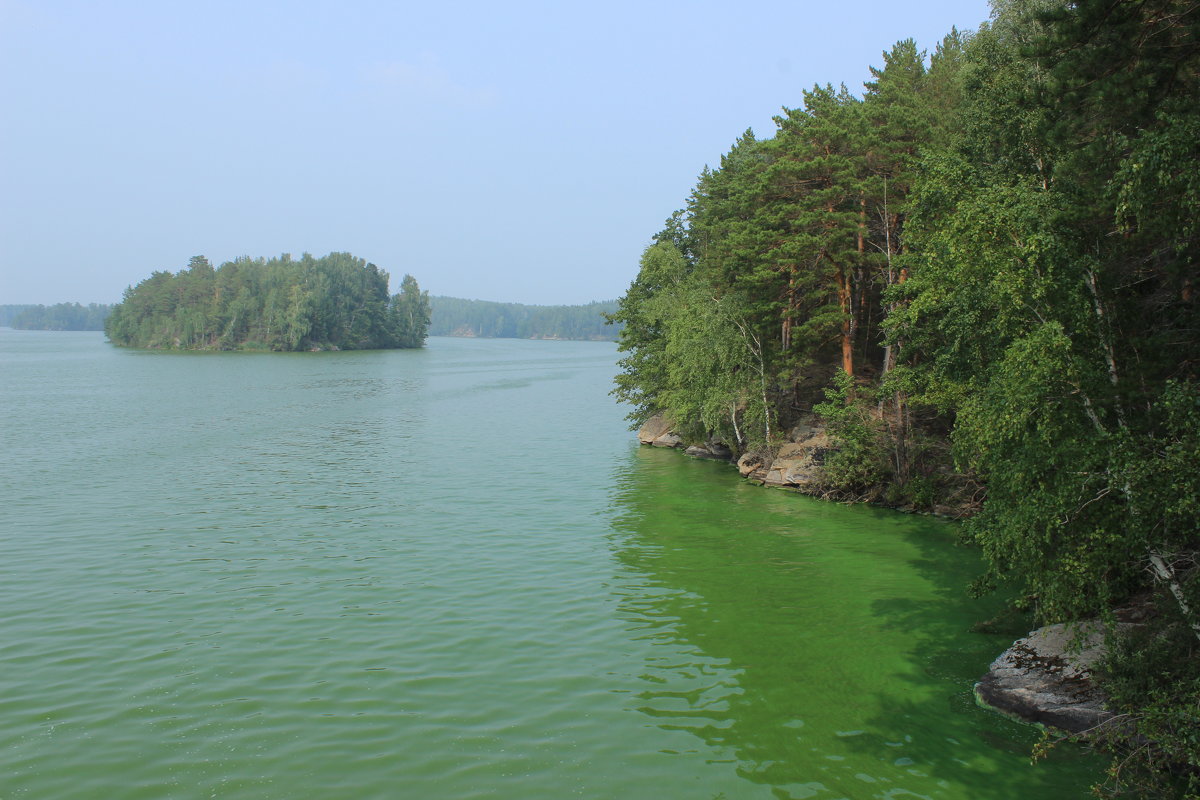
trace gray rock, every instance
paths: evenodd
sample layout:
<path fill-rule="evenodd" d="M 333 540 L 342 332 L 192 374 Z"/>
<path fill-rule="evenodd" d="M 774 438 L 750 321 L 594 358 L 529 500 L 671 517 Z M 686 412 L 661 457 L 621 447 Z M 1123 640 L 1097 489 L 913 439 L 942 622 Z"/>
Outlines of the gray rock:
<path fill-rule="evenodd" d="M 770 485 L 795 487 L 803 490 L 818 482 L 824 453 L 830 448 L 831 443 L 824 431 L 809 428 L 810 433 L 803 441 L 784 444 L 779 450 L 762 477 L 763 482 Z"/>
<path fill-rule="evenodd" d="M 983 704 L 1026 721 L 1039 723 L 1073 733 L 1086 731 L 1112 718 L 1113 714 L 1104 707 L 1105 697 L 1091 680 L 1092 669 L 1103 655 L 1103 629 L 1095 622 L 1078 627 L 1060 624 L 1043 627 L 1018 640 L 993 662 L 989 670 L 974 687 L 977 700 Z M 1078 636 L 1081 647 L 1072 648 Z"/>
<path fill-rule="evenodd" d="M 654 415 L 643 424 L 638 432 L 638 438 L 641 443 L 661 447 L 684 447 L 684 441 L 671 430 L 673 424 L 661 415 Z"/>
<path fill-rule="evenodd" d="M 658 447 L 680 448 L 685 446 L 683 439 L 673 432 L 669 432 L 663 434 L 652 441 L 651 445 Z"/>
<path fill-rule="evenodd" d="M 732 460 L 733 452 L 731 448 L 723 442 L 717 441 L 709 441 L 706 446 L 713 458 L 728 461 Z"/>
<path fill-rule="evenodd" d="M 654 440 L 669 432 L 672 424 L 661 415 L 657 414 L 648 419 L 639 429 L 637 436 L 640 442 L 647 445 L 651 444 Z"/>
<path fill-rule="evenodd" d="M 802 442 L 819 433 L 823 433 L 824 429 L 819 420 L 814 415 L 808 415 L 800 420 L 788 433 L 789 440 L 793 442 Z"/>
<path fill-rule="evenodd" d="M 704 445 L 694 445 L 687 448 L 685 452 L 689 455 L 700 458 L 729 461 L 732 457 L 732 451 L 725 444 L 718 442 L 709 442 Z"/>
<path fill-rule="evenodd" d="M 789 432 L 797 440 L 784 443 L 776 453 L 764 452 L 745 453 L 737 462 L 740 474 L 751 480 L 774 486 L 787 487 L 812 492 L 819 487 L 820 470 L 825 454 L 833 444 L 815 417 L 809 416 Z M 637 432 L 641 444 L 663 447 L 685 448 L 688 454 L 696 457 L 727 461 L 733 460 L 733 450 L 723 442 L 715 441 L 689 446 L 672 429 L 674 424 L 659 413 L 648 419 Z"/>

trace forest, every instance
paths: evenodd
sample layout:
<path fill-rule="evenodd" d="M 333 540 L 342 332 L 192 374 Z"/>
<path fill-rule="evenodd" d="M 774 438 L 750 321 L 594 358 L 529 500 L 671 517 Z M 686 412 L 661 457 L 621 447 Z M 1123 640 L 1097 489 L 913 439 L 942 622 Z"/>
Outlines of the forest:
<path fill-rule="evenodd" d="M 399 293 L 389 296 L 389 273 L 347 253 L 333 253 L 317 259 L 307 253 L 297 260 L 286 254 L 269 260 L 241 258 L 214 268 L 204 256 L 194 256 L 186 268 L 174 274 L 160 270 L 127 291 L 106 320 L 105 331 L 113 343 L 121 346 L 194 350 L 224 350 L 245 349 L 287 351 L 338 349 L 414 348 L 424 345 L 430 320 L 429 299 L 411 275 L 404 275 Z"/>
<path fill-rule="evenodd" d="M 621 327 L 608 324 L 606 317 L 617 310 L 616 301 L 596 302 L 583 305 L 565 305 L 545 306 L 518 304 L 435 296 L 431 298 L 432 318 L 429 334 L 437 336 L 462 336 L 500 338 L 595 340 L 615 340 Z"/>
<path fill-rule="evenodd" d="M 803 92 L 801 105 L 782 110 L 769 137 L 746 130 L 716 166 L 703 169 L 691 194 L 644 251 L 637 277 L 619 303 L 621 370 L 614 394 L 632 405 L 634 425 L 660 412 L 692 441 L 721 440 L 738 453 L 772 450 L 802 415 L 820 413 L 837 443 L 823 465 L 827 493 L 841 499 L 888 500 L 924 508 L 969 486 L 973 506 L 962 536 L 982 549 L 988 566 L 973 591 L 1001 591 L 1035 621 L 1116 620 L 1123 609 L 1139 608 L 1143 624 L 1109 629 L 1108 655 L 1098 676 L 1118 717 L 1089 738 L 1114 758 L 1101 794 L 1200 798 L 1200 305 L 1194 285 L 1200 234 L 1200 6 L 1188 0 L 996 0 L 990 20 L 971 33 L 952 30 L 929 54 L 907 39 L 885 52 L 859 94 L 825 84 Z"/>
<path fill-rule="evenodd" d="M 7 324 L 15 329 L 32 330 L 77 331 L 101 331 L 111 310 L 111 305 L 91 303 L 86 306 L 76 303 L 58 303 L 50 306 L 40 305 L 10 306 L 0 307 L 0 324 Z"/>
<path fill-rule="evenodd" d="M 11 327 L 16 318 L 22 313 L 28 310 L 39 307 L 33 304 L 0 304 L 0 327 Z"/>

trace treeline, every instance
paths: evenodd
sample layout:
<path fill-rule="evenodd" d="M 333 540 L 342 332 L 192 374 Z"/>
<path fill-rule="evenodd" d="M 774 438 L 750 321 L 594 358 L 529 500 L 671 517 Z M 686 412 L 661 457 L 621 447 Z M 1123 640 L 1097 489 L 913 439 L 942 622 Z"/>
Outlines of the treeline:
<path fill-rule="evenodd" d="M 161 270 L 125 292 L 123 300 L 113 308 L 104 328 L 110 340 L 117 345 L 150 348 L 195 349 L 256 349 L 275 350 L 411 348 L 423 345 L 429 324 L 429 299 L 409 274 L 403 278 L 399 294 L 389 296 L 389 273 L 347 253 L 333 253 L 318 259 L 306 253 L 298 260 L 286 254 L 269 260 L 241 258 L 214 268 L 204 256 L 194 256 L 186 269 L 174 274 Z"/>
<path fill-rule="evenodd" d="M 617 311 L 616 301 L 590 303 L 585 305 L 539 306 L 435 296 L 431 298 L 432 318 L 430 334 L 440 336 L 467 336 L 499 338 L 595 340 L 615 340 L 621 327 L 607 324 L 607 316 Z"/>
<path fill-rule="evenodd" d="M 783 110 L 769 139 L 745 132 L 715 169 L 704 169 L 684 211 L 676 212 L 643 255 L 639 274 L 620 303 L 622 366 L 615 394 L 634 406 L 634 421 L 663 412 L 693 439 L 719 438 L 739 452 L 772 449 L 793 422 L 816 407 L 841 444 L 825 463 L 829 491 L 850 498 L 880 492 L 924 506 L 963 481 L 976 481 L 987 495 L 964 531 L 985 552 L 990 567 L 976 589 L 1007 587 L 1042 621 L 1113 617 L 1114 609 L 1133 602 L 1152 610 L 1148 623 L 1114 636 L 1101 676 L 1119 720 L 1095 733 L 1117 753 L 1109 788 L 1129 788 L 1148 796 L 1200 796 L 1200 302 L 1195 287 L 1200 228 L 1200 7 L 1183 0 L 997 0 L 991 20 L 971 35 L 952 31 L 928 57 L 909 39 L 894 45 L 858 96 L 830 86 L 813 86 L 799 108 Z"/>
<path fill-rule="evenodd" d="M 38 307 L 32 304 L 2 304 L 0 307 L 0 326 L 5 327 L 11 327 L 13 323 L 20 314 L 27 310 Z"/>
<path fill-rule="evenodd" d="M 112 307 L 106 304 L 91 304 L 84 306 L 78 303 L 59 303 L 51 306 L 37 305 L 10 307 L 18 310 L 10 315 L 0 315 L 0 324 L 8 324 L 15 329 L 67 331 L 102 331 Z"/>

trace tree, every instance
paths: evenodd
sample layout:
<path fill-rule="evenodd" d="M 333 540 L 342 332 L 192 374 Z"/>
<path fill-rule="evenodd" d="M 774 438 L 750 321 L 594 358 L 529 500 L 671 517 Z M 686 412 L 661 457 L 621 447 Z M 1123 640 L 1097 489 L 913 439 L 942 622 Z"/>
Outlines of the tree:
<path fill-rule="evenodd" d="M 424 343 L 430 323 L 431 314 L 428 293 L 420 290 L 416 280 L 410 275 L 406 274 L 402 281 L 400 293 L 392 297 L 390 308 L 391 339 L 398 347 L 419 347 Z"/>
<path fill-rule="evenodd" d="M 403 315 L 393 314 L 388 292 L 388 273 L 347 253 L 333 253 L 318 259 L 306 253 L 297 261 L 286 254 L 273 260 L 241 258 L 215 269 L 203 256 L 192 257 L 187 268 L 176 274 L 161 271 L 126 291 L 124 298 L 113 310 L 106 327 L 110 340 L 119 345 L 156 348 L 297 350 L 329 348 L 342 349 L 422 346 L 429 323 L 428 300 L 410 276 L 406 276 L 400 298 Z"/>
<path fill-rule="evenodd" d="M 623 325 L 617 350 L 627 354 L 618 362 L 622 371 L 615 379 L 614 396 L 634 407 L 629 416 L 636 426 L 663 409 L 665 404 L 659 397 L 668 385 L 667 332 L 665 326 L 674 287 L 681 283 L 691 269 L 683 255 L 674 245 L 667 242 L 660 242 L 650 246 L 643 252 L 638 273 L 626 294 L 618 301 L 618 310 L 611 317 L 612 321 Z"/>

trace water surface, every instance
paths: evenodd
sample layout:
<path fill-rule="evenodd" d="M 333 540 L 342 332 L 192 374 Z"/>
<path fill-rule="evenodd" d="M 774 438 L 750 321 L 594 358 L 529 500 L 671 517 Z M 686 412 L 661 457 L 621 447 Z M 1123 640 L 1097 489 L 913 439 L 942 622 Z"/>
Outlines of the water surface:
<path fill-rule="evenodd" d="M 979 563 L 944 523 L 862 508 L 848 508 L 747 485 L 725 466 L 637 447 L 608 391 L 616 357 L 612 343 L 434 339 L 421 351 L 297 354 L 164 354 L 114 349 L 99 334 L 0 331 L 4 522 L 0 541 L 0 798 L 1024 798 L 1085 797 L 1097 765 L 1076 753 L 1031 768 L 1027 754 L 1036 732 L 973 706 L 969 686 L 1005 643 L 967 630 L 994 609 L 963 594 Z"/>

